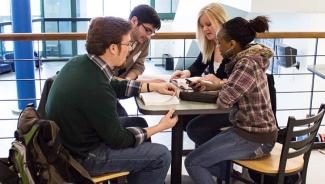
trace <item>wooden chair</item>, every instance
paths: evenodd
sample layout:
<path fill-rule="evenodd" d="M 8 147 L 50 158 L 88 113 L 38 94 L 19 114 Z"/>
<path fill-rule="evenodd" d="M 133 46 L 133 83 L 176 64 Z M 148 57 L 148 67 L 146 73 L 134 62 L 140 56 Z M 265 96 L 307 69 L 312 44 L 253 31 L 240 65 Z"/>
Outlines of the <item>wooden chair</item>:
<path fill-rule="evenodd" d="M 108 181 L 113 180 L 117 180 L 117 183 L 124 183 L 122 182 L 124 181 L 120 182 L 120 180 L 124 180 L 126 179 L 122 177 L 128 176 L 129 172 L 117 172 L 115 173 L 110 173 L 97 176 L 93 176 L 92 179 L 93 182 L 96 183 L 106 183 Z"/>
<path fill-rule="evenodd" d="M 264 175 L 270 175 L 276 177 L 276 183 L 280 184 L 284 183 L 285 176 L 291 175 L 295 174 L 300 173 L 300 177 L 301 183 L 305 184 L 308 164 L 311 151 L 313 144 L 324 115 L 325 109 L 325 104 L 322 104 L 320 107 L 317 115 L 303 119 L 296 119 L 293 117 L 289 117 L 287 127 L 287 131 L 285 137 L 285 141 L 283 145 L 278 143 L 276 143 L 271 153 L 267 156 L 260 159 L 254 160 L 233 160 L 233 163 L 237 164 L 245 168 L 253 170 L 261 174 L 261 181 L 258 183 L 264 183 Z M 252 182 L 240 177 L 239 175 L 234 177 L 246 183 L 252 183 Z M 300 137 L 302 139 L 296 140 L 292 138 Z"/>

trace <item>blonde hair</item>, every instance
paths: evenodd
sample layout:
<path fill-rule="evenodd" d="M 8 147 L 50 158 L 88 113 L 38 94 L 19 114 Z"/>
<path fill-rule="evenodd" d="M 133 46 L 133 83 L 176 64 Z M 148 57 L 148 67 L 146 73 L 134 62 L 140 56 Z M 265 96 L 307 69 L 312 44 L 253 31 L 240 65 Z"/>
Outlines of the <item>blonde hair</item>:
<path fill-rule="evenodd" d="M 214 41 L 212 40 L 208 40 L 205 36 L 203 32 L 202 28 L 199 22 L 199 20 L 202 15 L 206 15 L 214 28 L 216 28 L 218 24 L 222 24 L 226 22 L 228 20 L 228 16 L 224 9 L 220 4 L 216 3 L 210 3 L 201 9 L 198 15 L 197 24 L 197 28 L 196 37 L 198 41 L 202 54 L 203 58 L 202 62 L 205 64 L 207 63 L 207 60 L 211 58 L 212 54 L 214 51 L 216 45 Z"/>

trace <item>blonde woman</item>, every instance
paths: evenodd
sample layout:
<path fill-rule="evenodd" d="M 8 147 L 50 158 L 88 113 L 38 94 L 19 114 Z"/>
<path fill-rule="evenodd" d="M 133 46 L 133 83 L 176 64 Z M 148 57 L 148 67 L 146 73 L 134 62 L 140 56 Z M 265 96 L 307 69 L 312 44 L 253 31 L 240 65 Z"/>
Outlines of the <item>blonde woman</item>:
<path fill-rule="evenodd" d="M 227 75 L 224 71 L 224 64 L 222 64 L 222 57 L 220 54 L 219 48 L 217 46 L 216 34 L 220 27 L 220 25 L 228 20 L 228 17 L 225 11 L 221 5 L 217 3 L 210 3 L 201 9 L 198 15 L 197 26 L 197 30 L 196 35 L 201 52 L 194 63 L 186 70 L 181 71 L 179 70 L 175 71 L 173 75 L 172 74 L 172 79 L 179 78 L 185 78 L 195 76 L 202 76 L 206 80 L 213 82 L 219 82 L 219 80 L 225 79 Z"/>
<path fill-rule="evenodd" d="M 223 83 L 227 76 L 224 65 L 228 62 L 223 59 L 217 46 L 216 34 L 221 27 L 221 25 L 229 19 L 225 11 L 221 5 L 217 3 L 210 3 L 201 9 L 198 15 L 197 24 L 197 38 L 201 52 L 194 63 L 186 70 L 180 71 L 175 71 L 171 78 L 185 78 L 195 76 L 202 76 L 203 79 L 210 81 L 219 86 Z M 193 115 L 185 116 L 183 120 L 183 126 L 186 130 L 189 137 L 197 146 L 206 142 L 220 132 L 220 128 L 231 125 L 229 121 L 229 113 L 224 114 L 202 115 Z"/>

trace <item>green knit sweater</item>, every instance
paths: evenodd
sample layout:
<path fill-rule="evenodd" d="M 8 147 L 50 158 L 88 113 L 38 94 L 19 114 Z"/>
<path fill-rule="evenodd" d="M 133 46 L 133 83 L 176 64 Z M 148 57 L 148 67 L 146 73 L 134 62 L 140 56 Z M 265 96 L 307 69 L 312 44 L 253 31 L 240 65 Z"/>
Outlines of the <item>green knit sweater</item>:
<path fill-rule="evenodd" d="M 82 158 L 86 157 L 87 153 L 103 142 L 113 149 L 119 149 L 134 146 L 135 142 L 134 135 L 129 131 L 121 127 L 116 109 L 117 98 L 123 98 L 127 87 L 127 81 L 119 81 L 112 79 L 111 83 L 97 65 L 89 59 L 87 55 L 81 55 L 73 58 L 63 67 L 53 84 L 51 88 L 46 106 L 46 117 L 55 121 L 60 126 L 60 133 L 64 146 L 74 155 Z"/>

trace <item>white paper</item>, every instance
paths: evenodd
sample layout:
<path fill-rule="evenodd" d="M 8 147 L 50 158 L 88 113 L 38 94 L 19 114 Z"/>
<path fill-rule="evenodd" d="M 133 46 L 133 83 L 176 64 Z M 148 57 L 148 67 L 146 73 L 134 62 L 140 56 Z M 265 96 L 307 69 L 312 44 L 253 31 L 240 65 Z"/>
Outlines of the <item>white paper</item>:
<path fill-rule="evenodd" d="M 162 94 L 155 92 L 149 92 L 147 93 L 140 93 L 140 97 L 146 106 L 147 105 L 175 105 L 180 103 L 180 101 L 178 97 L 177 96 L 167 95 Z"/>

